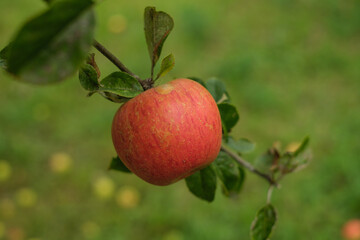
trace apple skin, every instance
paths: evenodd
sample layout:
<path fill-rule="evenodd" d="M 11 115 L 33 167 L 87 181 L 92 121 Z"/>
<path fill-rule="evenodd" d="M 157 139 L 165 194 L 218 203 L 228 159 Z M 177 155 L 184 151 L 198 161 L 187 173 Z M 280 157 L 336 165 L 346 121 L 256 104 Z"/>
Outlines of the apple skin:
<path fill-rule="evenodd" d="M 119 157 L 132 172 L 147 182 L 156 185 L 163 186 L 168 185 L 180 180 L 205 167 L 215 160 L 220 150 L 222 137 L 221 117 L 216 103 L 211 94 L 200 84 L 190 79 L 177 79 L 168 83 L 149 89 L 122 105 L 115 115 L 112 126 L 112 137 L 113 143 Z"/>

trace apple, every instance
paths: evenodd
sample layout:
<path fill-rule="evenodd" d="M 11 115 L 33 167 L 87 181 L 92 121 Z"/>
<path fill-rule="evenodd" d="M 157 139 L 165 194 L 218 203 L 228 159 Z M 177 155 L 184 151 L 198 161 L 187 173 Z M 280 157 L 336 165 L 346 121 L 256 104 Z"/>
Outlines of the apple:
<path fill-rule="evenodd" d="M 342 234 L 345 239 L 352 240 L 360 240 L 360 219 L 351 219 L 345 223 L 342 229 Z"/>
<path fill-rule="evenodd" d="M 221 117 L 216 103 L 211 94 L 200 84 L 190 79 L 177 79 L 168 83 L 149 89 L 122 105 L 115 115 L 112 126 L 112 137 L 113 143 L 119 157 L 132 172 L 149 183 L 162 186 L 171 184 L 190 175 L 196 171 L 205 167 L 215 160 L 220 150 L 222 137 Z"/>

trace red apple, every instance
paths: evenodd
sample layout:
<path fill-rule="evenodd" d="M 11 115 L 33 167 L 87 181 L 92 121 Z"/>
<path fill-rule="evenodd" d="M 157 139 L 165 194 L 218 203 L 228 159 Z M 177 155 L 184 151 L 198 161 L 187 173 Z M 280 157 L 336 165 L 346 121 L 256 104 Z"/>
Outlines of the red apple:
<path fill-rule="evenodd" d="M 200 83 L 187 79 L 178 79 L 148 90 L 130 100 L 119 108 L 114 118 L 112 128 L 112 139 L 118 155 L 123 162 L 131 171 L 144 180 L 154 185 L 168 185 L 186 177 L 208 165 L 215 160 L 220 150 L 222 135 L 221 119 L 217 105 L 210 93 Z"/>
<path fill-rule="evenodd" d="M 342 234 L 345 239 L 352 240 L 360 240 L 360 219 L 351 219 L 345 223 L 342 229 Z"/>

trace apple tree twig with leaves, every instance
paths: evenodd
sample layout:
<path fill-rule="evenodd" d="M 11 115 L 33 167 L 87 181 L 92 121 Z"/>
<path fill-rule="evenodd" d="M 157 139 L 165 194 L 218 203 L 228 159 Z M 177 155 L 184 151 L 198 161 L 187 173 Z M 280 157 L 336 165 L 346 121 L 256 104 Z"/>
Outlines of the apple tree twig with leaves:
<path fill-rule="evenodd" d="M 101 44 L 94 39 L 95 19 L 94 7 L 96 3 L 91 0 L 65 0 L 51 1 L 47 0 L 49 8 L 29 21 L 25 22 L 11 42 L 0 53 L 0 66 L 21 81 L 41 85 L 59 82 L 79 71 L 79 79 L 83 88 L 88 91 L 88 97 L 96 93 L 113 102 L 122 104 L 153 87 L 156 81 L 167 73 L 173 68 L 175 63 L 174 57 L 171 53 L 162 60 L 160 70 L 156 76 L 154 72 L 155 66 L 160 58 L 163 46 L 165 41 L 174 27 L 174 22 L 171 16 L 164 12 L 156 11 L 155 7 L 146 7 L 144 15 L 145 35 L 151 62 L 151 73 L 148 79 L 141 79 L 131 71 L 113 54 Z M 305 166 L 311 158 L 311 153 L 308 148 L 309 138 L 305 138 L 296 149 L 281 152 L 278 148 L 272 147 L 256 159 L 253 165 L 242 157 L 255 149 L 255 144 L 245 138 L 237 139 L 231 135 L 231 130 L 239 120 L 239 115 L 223 82 L 214 78 L 204 81 L 199 78 L 190 78 L 201 84 L 210 92 L 217 104 L 221 116 L 223 135 L 221 150 L 215 161 L 208 166 L 194 173 L 185 179 L 190 192 L 201 199 L 210 202 L 214 200 L 218 181 L 224 195 L 230 197 L 238 195 L 242 188 L 244 182 L 246 169 L 264 179 L 269 183 L 266 205 L 259 210 L 252 224 L 250 232 L 251 238 L 257 240 L 264 240 L 268 239 L 275 225 L 277 218 L 276 210 L 271 203 L 271 198 L 274 188 L 279 187 L 279 181 L 286 175 L 301 169 Z M 101 80 L 101 74 L 94 57 L 90 52 L 92 45 L 121 71 L 110 74 Z M 111 160 L 110 169 L 131 173 L 118 156 Z"/>

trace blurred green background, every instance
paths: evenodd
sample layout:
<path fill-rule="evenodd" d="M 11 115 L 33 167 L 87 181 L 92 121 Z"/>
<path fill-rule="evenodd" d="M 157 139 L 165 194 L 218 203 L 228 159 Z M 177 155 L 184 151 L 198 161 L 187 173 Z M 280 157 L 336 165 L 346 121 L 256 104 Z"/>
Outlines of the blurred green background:
<path fill-rule="evenodd" d="M 247 157 L 252 160 L 275 141 L 283 142 L 283 147 L 310 135 L 314 158 L 308 168 L 285 178 L 281 189 L 274 192 L 273 201 L 279 213 L 278 223 L 272 239 L 341 239 L 341 227 L 348 219 L 360 217 L 360 14 L 360 2 L 356 0 L 257 0 L 200 0 L 196 1 L 134 0 L 130 1 L 108 0 L 98 5 L 96 38 L 115 53 L 131 69 L 142 77 L 148 76 L 150 67 L 143 30 L 143 9 L 150 4 L 171 14 L 175 21 L 175 27 L 163 50 L 163 56 L 171 52 L 176 56 L 176 67 L 163 82 L 176 77 L 198 76 L 204 79 L 216 76 L 224 81 L 242 118 L 234 130 L 235 136 L 248 138 L 258 143 L 256 152 Z M 218 192 L 215 201 L 209 204 L 192 196 L 182 181 L 167 187 L 152 186 L 131 175 L 106 171 L 110 160 L 115 155 L 110 134 L 112 117 L 119 106 L 98 96 L 87 98 L 76 77 L 57 85 L 39 87 L 16 82 L 1 70 L 0 75 L 0 239 L 21 240 L 91 239 L 172 240 L 224 240 L 249 239 L 249 228 L 257 210 L 265 204 L 267 183 L 252 174 L 248 173 L 243 191 L 238 199 L 227 199 Z M 0 47 L 5 46 L 23 22 L 47 8 L 42 1 L 0 0 Z M 103 76 L 117 69 L 98 53 L 97 57 Z"/>

